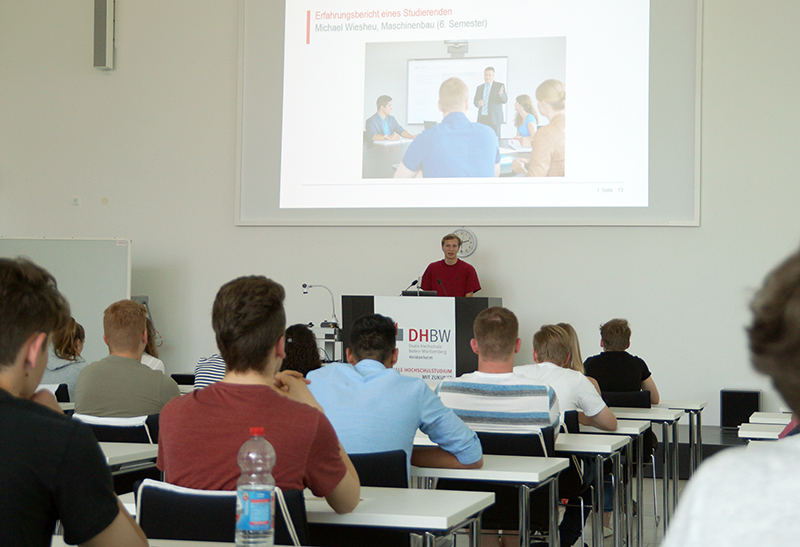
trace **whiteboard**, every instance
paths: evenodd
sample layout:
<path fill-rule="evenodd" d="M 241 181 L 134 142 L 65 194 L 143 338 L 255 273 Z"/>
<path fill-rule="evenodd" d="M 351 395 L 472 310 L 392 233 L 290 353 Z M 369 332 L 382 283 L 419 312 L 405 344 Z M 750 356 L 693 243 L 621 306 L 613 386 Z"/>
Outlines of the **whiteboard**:
<path fill-rule="evenodd" d="M 103 341 L 103 312 L 110 304 L 119 300 L 130 298 L 131 282 L 131 241 L 122 239 L 8 239 L 0 237 L 0 256 L 5 257 L 25 256 L 46 269 L 55 277 L 60 291 L 69 301 L 73 318 L 84 327 L 86 334 L 85 346 L 82 355 L 89 363 L 108 355 L 108 350 Z"/>

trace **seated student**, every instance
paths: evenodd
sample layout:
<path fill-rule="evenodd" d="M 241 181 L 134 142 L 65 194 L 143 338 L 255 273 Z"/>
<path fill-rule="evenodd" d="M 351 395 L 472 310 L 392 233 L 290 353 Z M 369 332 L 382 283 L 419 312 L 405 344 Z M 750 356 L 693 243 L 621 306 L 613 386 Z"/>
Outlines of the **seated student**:
<path fill-rule="evenodd" d="M 683 490 L 675 513 L 663 542 L 662 547 L 705 547 L 711 545 L 793 545 L 800 534 L 800 522 L 797 518 L 797 508 L 800 503 L 800 476 L 796 470 L 800 453 L 800 436 L 792 436 L 756 449 L 741 447 L 729 448 L 705 460 Z M 752 321 L 747 330 L 751 362 L 756 370 L 769 376 L 773 385 L 796 415 L 800 412 L 800 252 L 796 251 L 769 274 L 751 302 Z"/>
<path fill-rule="evenodd" d="M 250 426 L 264 427 L 265 437 L 276 451 L 276 463 L 272 473 L 278 486 L 283 489 L 309 489 L 317 496 L 325 497 L 334 510 L 341 513 L 353 510 L 359 502 L 360 486 L 356 472 L 327 418 L 299 375 L 278 371 L 284 356 L 285 330 L 284 288 L 263 275 L 238 278 L 221 286 L 213 305 L 212 322 L 218 346 L 228 368 L 223 380 L 170 401 L 163 409 L 160 420 L 158 467 L 163 470 L 167 482 L 191 488 L 218 490 L 234 490 L 240 473 L 236 458 L 240 447 L 249 437 Z"/>
<path fill-rule="evenodd" d="M 322 364 L 319 353 L 319 349 L 313 332 L 305 324 L 295 324 L 286 329 L 286 336 L 285 349 L 286 355 L 281 366 L 281 371 L 292 370 L 296 371 L 306 377 L 309 372 L 320 368 Z"/>
<path fill-rule="evenodd" d="M 195 367 L 195 373 L 194 388 L 195 390 L 203 388 L 214 383 L 222 380 L 226 372 L 226 366 L 222 357 L 217 352 L 208 357 L 201 357 Z"/>
<path fill-rule="evenodd" d="M 482 449 L 477 436 L 449 409 L 441 401 L 422 379 L 402 375 L 392 368 L 398 359 L 395 324 L 390 318 L 376 314 L 360 317 L 353 325 L 350 338 L 352 345 L 346 351 L 348 363 L 331 363 L 309 374 L 309 389 L 322 406 L 346 449 L 349 453 L 367 453 L 403 449 L 414 466 L 472 468 L 482 466 Z M 439 447 L 413 447 L 414 437 L 418 428 L 427 434 Z"/>
<path fill-rule="evenodd" d="M 165 373 L 164 363 L 158 357 L 158 348 L 161 344 L 160 336 L 156 330 L 149 316 L 146 317 L 147 339 L 147 344 L 141 357 L 140 362 L 152 369 Z"/>
<path fill-rule="evenodd" d="M 481 123 L 470 122 L 466 116 L 469 103 L 469 92 L 465 83 L 458 78 L 450 78 L 440 86 L 438 107 L 443 113 L 443 120 L 434 127 L 424 130 L 408 147 L 395 173 L 394 178 L 429 177 L 498 177 L 500 172 L 500 155 L 497 135 L 490 127 Z"/>
<path fill-rule="evenodd" d="M 395 141 L 400 140 L 400 137 L 411 139 L 415 137 L 403 128 L 391 114 L 392 110 L 392 98 L 387 95 L 380 95 L 376 101 L 377 111 L 375 114 L 366 120 L 366 137 L 368 141 L 385 141 L 383 140 Z"/>
<path fill-rule="evenodd" d="M 64 327 L 53 334 L 52 348 L 53 352 L 49 355 L 47 367 L 42 378 L 41 384 L 67 384 L 70 401 L 75 401 L 75 388 L 80 371 L 88 364 L 81 356 L 85 340 L 85 332 L 83 327 L 72 318 L 69 318 L 68 322 Z"/>
<path fill-rule="evenodd" d="M 550 79 L 539 85 L 536 91 L 537 106 L 541 114 L 549 120 L 548 124 L 540 127 L 533 136 L 531 153 L 529 158 L 516 158 L 512 164 L 512 170 L 516 173 L 532 177 L 565 177 L 565 84 L 557 80 Z"/>
<path fill-rule="evenodd" d="M 533 136 L 536 132 L 538 124 L 538 120 L 531 97 L 526 94 L 517 96 L 514 106 L 516 112 L 514 125 L 517 129 L 517 133 L 514 139 L 520 141 L 523 146 L 531 146 Z"/>
<path fill-rule="evenodd" d="M 131 300 L 121 300 L 108 307 L 104 313 L 104 339 L 109 349 L 109 356 L 87 366 L 80 373 L 76 387 L 75 413 L 109 417 L 131 417 L 159 413 L 166 402 L 180 395 L 179 387 L 173 379 L 142 364 L 140 360 L 147 343 L 146 307 Z"/>
<path fill-rule="evenodd" d="M 36 391 L 48 360 L 48 345 L 51 334 L 66 325 L 69 318 L 69 305 L 57 289 L 55 280 L 50 274 L 27 259 L 0 258 L 0 460 L 2 464 L 0 475 L 0 545 L 43 547 L 50 545 L 57 519 L 62 522 L 66 543 L 92 547 L 141 547 L 149 545 L 145 535 L 116 497 L 111 476 L 104 457 L 89 427 L 64 416 L 52 394 L 46 390 Z"/>
<path fill-rule="evenodd" d="M 601 391 L 618 392 L 624 392 L 645 390 L 650 391 L 651 404 L 657 404 L 660 400 L 658 389 L 646 364 L 641 358 L 631 355 L 626 351 L 630 346 L 631 330 L 626 319 L 612 319 L 600 327 L 601 341 L 600 345 L 603 350 L 601 354 L 587 358 L 584 364 L 586 375 L 595 379 L 598 383 Z"/>

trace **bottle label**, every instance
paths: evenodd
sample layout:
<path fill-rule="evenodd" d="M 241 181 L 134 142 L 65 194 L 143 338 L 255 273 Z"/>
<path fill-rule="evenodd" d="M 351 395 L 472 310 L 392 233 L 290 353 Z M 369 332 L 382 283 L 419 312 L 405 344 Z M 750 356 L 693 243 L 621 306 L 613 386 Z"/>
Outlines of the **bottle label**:
<path fill-rule="evenodd" d="M 272 529 L 273 525 L 272 521 L 273 491 L 239 489 L 237 492 L 237 514 L 236 529 L 244 531 L 268 531 Z"/>

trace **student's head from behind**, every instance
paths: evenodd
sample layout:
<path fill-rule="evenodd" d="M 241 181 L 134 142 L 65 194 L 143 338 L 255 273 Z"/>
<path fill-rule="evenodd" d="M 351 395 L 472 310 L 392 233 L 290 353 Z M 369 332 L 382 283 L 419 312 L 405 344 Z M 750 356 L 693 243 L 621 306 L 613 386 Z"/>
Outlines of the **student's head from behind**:
<path fill-rule="evenodd" d="M 563 82 L 553 79 L 548 79 L 538 86 L 535 94 L 541 111 L 542 103 L 549 106 L 555 112 L 561 111 L 565 109 L 565 86 Z"/>
<path fill-rule="evenodd" d="M 626 319 L 615 318 L 600 326 L 601 340 L 601 345 L 605 351 L 624 351 L 628 349 L 630 345 L 631 330 Z"/>
<path fill-rule="evenodd" d="M 83 348 L 85 340 L 85 329 L 71 317 L 70 317 L 64 327 L 60 329 L 53 334 L 53 344 L 54 354 L 58 357 L 66 360 L 75 361 L 79 358 Z"/>
<path fill-rule="evenodd" d="M 46 363 L 49 337 L 51 333 L 64 327 L 70 317 L 69 304 L 57 289 L 55 278 L 47 271 L 25 258 L 0 258 L 0 372 L 17 363 L 20 358 L 25 357 L 20 353 L 23 349 L 34 344 L 38 350 L 37 358 Z M 42 365 L 36 383 L 29 388 L 34 389 L 44 371 Z M 28 396 L 32 394 L 25 391 L 23 395 Z"/>
<path fill-rule="evenodd" d="M 533 335 L 533 344 L 534 360 L 538 363 L 549 362 L 567 368 L 568 361 L 570 357 L 570 337 L 568 331 L 557 325 L 544 325 Z"/>
<path fill-rule="evenodd" d="M 385 115 L 391 114 L 392 106 L 392 97 L 385 95 L 380 95 L 376 101 L 377 111 L 381 112 Z"/>
<path fill-rule="evenodd" d="M 299 371 L 304 377 L 309 372 L 317 369 L 321 367 L 321 361 L 317 344 L 316 339 L 313 333 L 306 325 L 300 324 L 296 324 L 286 328 L 285 341 L 285 357 L 282 362 L 281 371 L 288 370 Z"/>
<path fill-rule="evenodd" d="M 394 365 L 397 359 L 396 338 L 396 327 L 392 318 L 377 314 L 363 316 L 356 320 L 351 330 L 350 339 L 350 348 L 348 348 L 348 360 L 351 364 L 355 364 L 365 359 L 370 359 L 381 362 L 388 367 Z"/>
<path fill-rule="evenodd" d="M 146 318 L 147 343 L 144 351 L 155 358 L 159 357 L 158 349 L 162 343 L 159 332 L 154 327 L 149 315 Z"/>
<path fill-rule="evenodd" d="M 572 325 L 568 323 L 559 323 L 556 325 L 563 329 L 568 333 L 570 340 L 570 357 L 566 367 L 584 374 L 584 369 L 582 357 L 580 348 L 579 339 L 576 331 Z"/>
<path fill-rule="evenodd" d="M 748 330 L 751 359 L 755 369 L 770 376 L 775 387 L 795 413 L 800 413 L 800 250 L 790 256 L 767 276 L 762 287 L 755 295 L 750 306 L 754 316 Z"/>
<path fill-rule="evenodd" d="M 504 307 L 491 307 L 480 312 L 474 321 L 473 325 L 474 337 L 471 343 L 473 351 L 476 351 L 481 359 L 488 361 L 502 361 L 512 357 L 519 349 L 520 344 L 519 335 L 519 325 L 518 320 L 514 313 Z"/>
<path fill-rule="evenodd" d="M 276 282 L 263 276 L 248 276 L 235 279 L 222 286 L 216 296 L 212 312 L 212 325 L 215 332 L 217 345 L 229 371 L 244 372 L 251 370 L 263 372 L 267 366 L 269 358 L 273 355 L 276 365 L 276 371 L 284 354 L 284 335 L 286 319 L 283 303 L 285 296 L 284 288 Z"/>
<path fill-rule="evenodd" d="M 469 95 L 469 91 L 465 83 L 457 77 L 452 77 L 441 84 L 439 92 L 439 109 L 446 115 L 453 112 L 466 112 L 468 108 Z"/>
<path fill-rule="evenodd" d="M 489 84 L 493 82 L 495 75 L 495 68 L 490 66 L 484 69 L 484 79 L 485 83 Z"/>
<path fill-rule="evenodd" d="M 146 322 L 147 310 L 143 305 L 131 300 L 121 300 L 110 305 L 104 312 L 103 324 L 104 328 L 104 340 L 107 345 L 111 354 L 141 354 L 146 344 Z"/>

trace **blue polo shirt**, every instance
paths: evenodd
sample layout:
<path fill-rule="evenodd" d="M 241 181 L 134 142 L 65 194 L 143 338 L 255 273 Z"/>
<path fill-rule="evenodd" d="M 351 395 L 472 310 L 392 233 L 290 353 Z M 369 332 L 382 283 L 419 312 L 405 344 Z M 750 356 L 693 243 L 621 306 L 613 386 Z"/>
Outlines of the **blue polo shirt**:
<path fill-rule="evenodd" d="M 405 130 L 397 121 L 395 117 L 387 115 L 385 119 L 381 117 L 379 113 L 376 112 L 375 114 L 366 120 L 365 126 L 368 140 L 371 141 L 376 134 L 385 136 L 390 136 L 394 134 L 402 134 Z"/>
<path fill-rule="evenodd" d="M 409 463 L 416 431 L 420 429 L 444 450 L 453 454 L 463 464 L 472 464 L 482 458 L 482 448 L 478 438 L 453 411 L 445 406 L 437 395 L 419 378 L 404 376 L 377 361 L 366 359 L 354 366 L 346 363 L 330 363 L 308 374 L 309 388 L 333 426 L 347 453 L 368 453 L 401 449 L 405 450 Z"/>
<path fill-rule="evenodd" d="M 496 133 L 487 125 L 470 122 L 463 112 L 454 112 L 447 115 L 439 124 L 422 132 L 410 144 L 402 160 L 403 165 L 412 171 L 422 171 L 423 177 L 495 177 L 495 164 L 500 162 L 498 139 Z"/>

